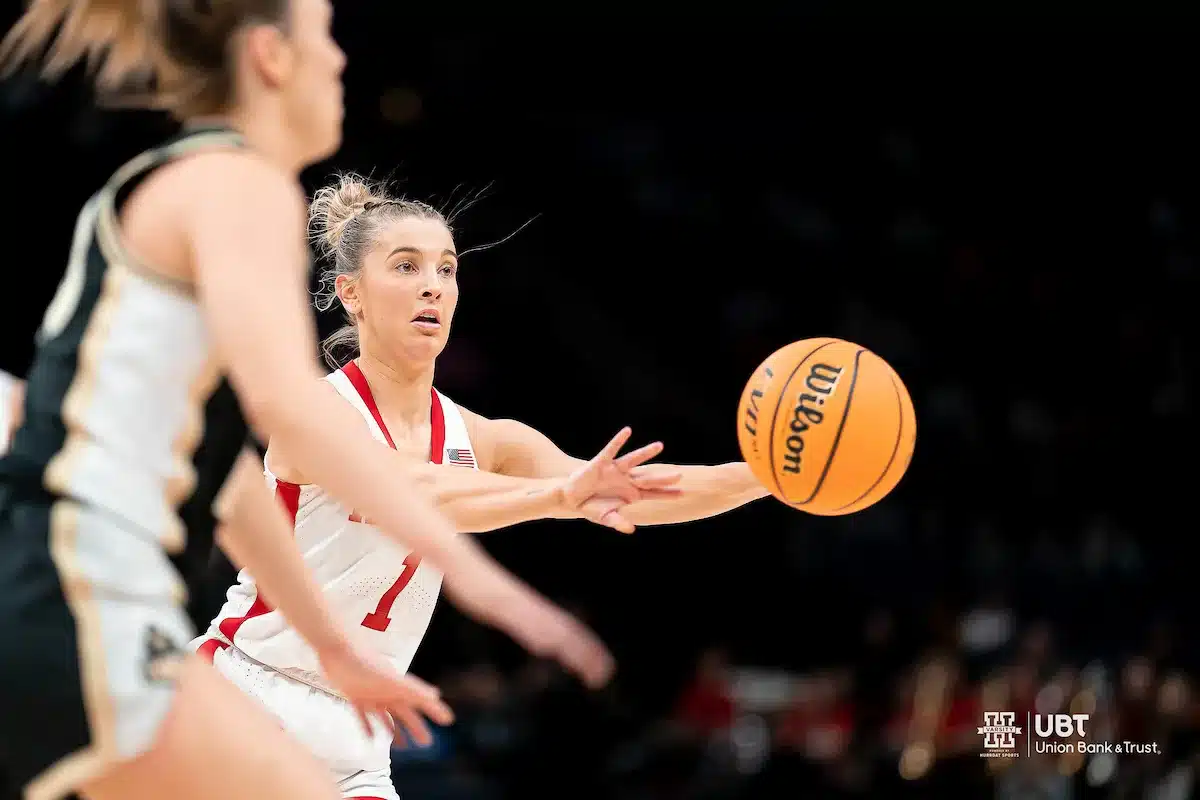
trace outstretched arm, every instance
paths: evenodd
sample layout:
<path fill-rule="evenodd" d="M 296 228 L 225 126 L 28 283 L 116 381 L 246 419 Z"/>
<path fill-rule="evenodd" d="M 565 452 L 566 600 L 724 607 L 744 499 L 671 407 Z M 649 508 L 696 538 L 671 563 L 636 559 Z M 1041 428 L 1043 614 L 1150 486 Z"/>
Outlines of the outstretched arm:
<path fill-rule="evenodd" d="M 627 520 L 620 515 L 589 514 L 581 505 L 591 495 L 632 497 L 660 494 L 659 490 L 674 483 L 678 479 L 676 470 L 664 468 L 638 478 L 629 478 L 624 471 L 598 470 L 602 464 L 614 462 L 630 433 L 625 429 L 591 462 L 579 460 L 567 472 L 543 478 L 523 477 L 469 469 L 454 469 L 432 464 L 413 454 L 399 453 L 399 474 L 407 483 L 419 486 L 459 532 L 480 533 L 534 520 L 586 518 L 628 533 Z M 268 467 L 278 478 L 303 485 L 310 481 L 294 467 L 285 438 L 272 439 L 267 456 Z M 659 442 L 633 451 L 618 459 L 632 467 L 642 464 L 662 450 Z"/>
<path fill-rule="evenodd" d="M 648 471 L 662 469 L 677 472 L 681 477 L 675 485 L 676 494 L 640 500 L 622 509 L 622 515 L 634 525 L 656 525 L 680 523 L 718 515 L 768 495 L 744 461 L 708 466 L 649 465 L 640 469 Z M 514 420 L 490 420 L 463 410 L 472 429 L 472 436 L 482 442 L 479 451 L 481 467 L 505 475 L 535 479 L 548 479 L 570 474 L 584 462 L 565 453 L 546 436 L 529 426 Z"/>

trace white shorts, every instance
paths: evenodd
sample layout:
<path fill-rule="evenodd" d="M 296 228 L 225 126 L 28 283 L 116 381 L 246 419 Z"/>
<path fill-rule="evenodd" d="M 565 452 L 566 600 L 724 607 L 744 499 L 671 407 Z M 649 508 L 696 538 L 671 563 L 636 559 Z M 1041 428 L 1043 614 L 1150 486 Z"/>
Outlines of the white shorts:
<path fill-rule="evenodd" d="M 213 663 L 217 670 L 239 688 L 262 703 L 280 722 L 285 730 L 305 746 L 330 768 L 344 798 L 369 798 L 381 800 L 400 800 L 391 781 L 390 751 L 393 738 L 393 731 L 383 722 L 372 719 L 374 735 L 368 736 L 356 711 L 342 699 L 278 672 L 250 658 L 234 647 L 220 649 L 214 654 Z"/>

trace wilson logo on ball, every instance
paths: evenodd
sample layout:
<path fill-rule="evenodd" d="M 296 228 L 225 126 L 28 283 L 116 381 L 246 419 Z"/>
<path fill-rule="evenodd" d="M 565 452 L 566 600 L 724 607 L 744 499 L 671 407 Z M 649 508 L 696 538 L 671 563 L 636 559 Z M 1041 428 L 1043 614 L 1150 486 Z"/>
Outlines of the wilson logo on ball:
<path fill-rule="evenodd" d="M 825 420 L 825 415 L 819 408 L 833 392 L 843 371 L 843 368 L 820 363 L 812 366 L 804 383 L 805 388 L 810 391 L 800 394 L 792 412 L 792 419 L 790 423 L 790 433 L 785 442 L 786 451 L 782 456 L 784 463 L 780 469 L 793 474 L 800 474 L 801 454 L 804 448 L 804 434 L 812 426 L 819 425 Z"/>
<path fill-rule="evenodd" d="M 915 444 L 916 422 L 910 394 L 893 368 L 878 355 L 852 342 L 830 337 L 799 340 L 778 349 L 758 365 L 745 385 L 737 409 L 737 438 L 742 455 L 756 478 L 772 495 L 792 507 L 821 516 L 846 515 L 870 507 L 891 492 L 908 468 Z"/>

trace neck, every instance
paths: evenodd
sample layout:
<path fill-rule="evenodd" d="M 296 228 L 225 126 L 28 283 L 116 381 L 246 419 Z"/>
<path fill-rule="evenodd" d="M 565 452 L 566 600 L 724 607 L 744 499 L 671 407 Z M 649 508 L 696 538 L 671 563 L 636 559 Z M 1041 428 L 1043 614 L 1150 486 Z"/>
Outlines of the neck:
<path fill-rule="evenodd" d="M 369 383 L 377 404 L 389 419 L 411 426 L 426 424 L 430 421 L 430 402 L 434 373 L 434 363 L 420 364 L 406 364 L 388 356 L 364 341 L 361 345 L 357 363 Z"/>
<path fill-rule="evenodd" d="M 294 137 L 284 124 L 282 115 L 267 113 L 250 113 L 242 108 L 226 114 L 191 118 L 186 123 L 190 125 L 219 125 L 228 127 L 240 133 L 251 150 L 265 158 L 287 173 L 298 176 L 306 165 L 306 160 L 297 152 Z"/>

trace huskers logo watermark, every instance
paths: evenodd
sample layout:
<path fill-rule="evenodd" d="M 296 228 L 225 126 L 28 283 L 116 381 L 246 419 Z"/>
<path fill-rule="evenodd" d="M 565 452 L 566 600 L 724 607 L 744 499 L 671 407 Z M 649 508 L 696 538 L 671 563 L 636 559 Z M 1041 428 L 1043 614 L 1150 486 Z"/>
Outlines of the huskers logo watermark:
<path fill-rule="evenodd" d="M 1022 754 L 1029 756 L 1036 754 L 1153 754 L 1161 752 L 1157 742 L 1101 741 L 1094 738 L 1090 723 L 1090 714 L 1026 714 L 1025 727 L 1017 726 L 1015 712 L 984 712 L 984 725 L 977 730 L 984 737 L 982 757 L 995 758 L 999 757 L 1014 758 Z M 1024 728 L 1024 747 L 1018 746 L 1017 737 L 1022 734 Z"/>

